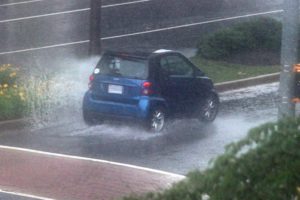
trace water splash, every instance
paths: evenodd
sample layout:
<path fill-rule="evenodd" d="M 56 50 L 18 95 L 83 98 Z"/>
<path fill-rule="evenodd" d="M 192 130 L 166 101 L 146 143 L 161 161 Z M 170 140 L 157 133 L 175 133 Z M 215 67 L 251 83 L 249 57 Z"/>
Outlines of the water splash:
<path fill-rule="evenodd" d="M 95 57 L 93 58 L 84 60 L 66 59 L 58 65 L 59 70 L 54 71 L 50 69 L 41 67 L 30 70 L 29 74 L 26 81 L 27 85 L 26 85 L 28 97 L 28 106 L 33 126 L 39 128 L 47 126 L 52 126 L 70 122 L 77 120 L 81 117 L 81 107 L 83 95 L 87 88 L 88 80 L 89 75 L 99 59 L 99 57 Z"/>

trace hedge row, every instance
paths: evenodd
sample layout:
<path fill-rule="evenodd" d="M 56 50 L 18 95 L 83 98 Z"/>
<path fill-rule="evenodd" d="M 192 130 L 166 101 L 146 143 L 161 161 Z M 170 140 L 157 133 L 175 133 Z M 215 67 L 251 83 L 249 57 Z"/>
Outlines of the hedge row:
<path fill-rule="evenodd" d="M 232 56 L 237 53 L 245 52 L 258 51 L 265 50 L 263 51 L 280 52 L 282 26 L 280 22 L 272 18 L 259 18 L 246 22 L 237 24 L 230 28 L 223 29 L 207 37 L 201 41 L 198 45 L 198 50 L 199 54 L 205 58 L 212 59 L 221 59 Z"/>
<path fill-rule="evenodd" d="M 124 200 L 200 200 L 204 199 L 215 200 L 263 200 L 267 199 L 278 200 L 290 200 L 299 199 L 300 189 L 300 153 L 299 149 L 300 143 L 300 118 L 281 121 L 277 123 L 269 123 L 252 130 L 245 139 L 227 146 L 225 153 L 216 159 L 212 167 L 203 172 L 197 171 L 192 172 L 188 175 L 186 180 L 176 185 L 172 188 L 162 193 L 151 193 L 142 197 L 128 197 Z"/>

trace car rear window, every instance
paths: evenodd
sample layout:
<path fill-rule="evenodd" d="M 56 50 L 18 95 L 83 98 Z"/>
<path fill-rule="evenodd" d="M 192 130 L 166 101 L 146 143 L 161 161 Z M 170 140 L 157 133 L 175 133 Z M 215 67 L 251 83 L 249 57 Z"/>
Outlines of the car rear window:
<path fill-rule="evenodd" d="M 127 57 L 108 55 L 104 55 L 98 64 L 95 70 L 98 74 L 115 76 L 131 78 L 142 79 L 146 79 L 148 76 L 148 68 L 147 61 L 143 59 L 140 59 L 132 57 Z"/>

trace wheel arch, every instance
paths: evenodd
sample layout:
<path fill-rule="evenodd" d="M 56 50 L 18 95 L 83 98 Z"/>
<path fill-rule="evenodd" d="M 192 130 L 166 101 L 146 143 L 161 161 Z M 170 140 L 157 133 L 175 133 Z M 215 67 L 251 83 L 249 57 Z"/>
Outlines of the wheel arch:
<path fill-rule="evenodd" d="M 168 115 L 169 111 L 169 107 L 166 101 L 161 99 L 162 100 L 157 100 L 151 101 L 150 105 L 149 114 L 156 108 L 160 108 L 164 109 L 165 114 Z"/>

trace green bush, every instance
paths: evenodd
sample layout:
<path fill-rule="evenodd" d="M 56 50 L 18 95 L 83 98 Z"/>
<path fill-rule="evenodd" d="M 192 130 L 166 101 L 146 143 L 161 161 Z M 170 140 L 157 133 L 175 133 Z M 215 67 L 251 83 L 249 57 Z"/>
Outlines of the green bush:
<path fill-rule="evenodd" d="M 0 120 L 5 120 L 19 118 L 23 116 L 26 111 L 26 97 L 24 88 L 21 86 L 20 81 L 20 74 L 18 69 L 8 64 L 0 66 Z"/>
<path fill-rule="evenodd" d="M 270 18 L 258 18 L 253 20 L 235 25 L 233 27 L 221 30 L 209 36 L 201 41 L 198 45 L 198 53 L 205 58 L 212 59 L 220 59 L 232 56 L 235 54 L 240 53 L 254 51 L 258 50 L 273 51 L 279 52 L 281 43 L 281 31 L 282 27 L 281 23 L 274 19 Z"/>
<path fill-rule="evenodd" d="M 186 180 L 177 184 L 173 188 L 161 193 L 151 193 L 142 197 L 128 197 L 124 199 L 129 200 L 141 199 L 146 200 L 199 200 L 203 199 L 218 200 L 277 200 L 294 200 L 299 195 L 300 191 L 300 118 L 294 119 L 284 120 L 277 123 L 269 123 L 257 128 L 251 130 L 246 138 L 236 143 L 231 144 L 226 147 L 226 152 L 215 160 L 212 167 L 203 172 L 197 171 L 189 173 Z"/>

